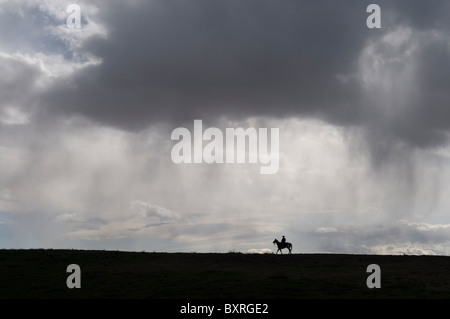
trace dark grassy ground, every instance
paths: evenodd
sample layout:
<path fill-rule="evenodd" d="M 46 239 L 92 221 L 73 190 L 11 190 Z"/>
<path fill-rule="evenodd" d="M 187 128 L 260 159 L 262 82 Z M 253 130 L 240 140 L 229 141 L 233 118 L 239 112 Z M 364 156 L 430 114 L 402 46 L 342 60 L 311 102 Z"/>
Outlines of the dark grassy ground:
<path fill-rule="evenodd" d="M 392 256 L 321 254 L 256 255 L 233 253 L 224 254 L 182 253 L 158 253 L 72 250 L 0 250 L 0 298 L 122 298 L 175 299 L 256 298 L 260 299 L 283 298 L 297 299 L 310 298 L 450 298 L 450 258 L 437 256 Z M 69 289 L 66 285 L 66 279 L 70 274 L 65 272 L 68 264 L 78 264 L 81 268 L 81 289 Z M 366 280 L 370 274 L 365 272 L 368 264 L 378 264 L 381 268 L 381 289 L 367 289 Z"/>

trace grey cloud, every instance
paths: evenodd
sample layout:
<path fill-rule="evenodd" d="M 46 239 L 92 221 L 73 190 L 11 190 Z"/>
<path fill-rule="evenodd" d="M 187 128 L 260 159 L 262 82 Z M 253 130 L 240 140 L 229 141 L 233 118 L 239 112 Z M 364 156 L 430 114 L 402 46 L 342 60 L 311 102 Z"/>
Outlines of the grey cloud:
<path fill-rule="evenodd" d="M 62 223 L 66 223 L 73 224 L 80 227 L 80 228 L 89 229 L 98 229 L 100 226 L 108 224 L 107 220 L 103 218 L 98 218 L 96 217 L 92 218 L 84 219 L 79 215 L 81 214 L 71 213 L 63 213 L 65 214 L 58 215 L 54 220 L 54 221 Z"/>
<path fill-rule="evenodd" d="M 7 104 L 40 106 L 35 119 L 51 122 L 55 114 L 64 117 L 79 115 L 97 122 L 129 130 L 139 130 L 158 122 L 190 122 L 195 118 L 214 120 L 222 116 L 239 119 L 251 116 L 300 117 L 315 117 L 340 125 L 365 126 L 372 155 L 381 159 L 400 143 L 415 147 L 433 147 L 446 141 L 450 125 L 448 108 L 450 76 L 443 65 L 450 64 L 448 31 L 450 26 L 447 18 L 450 6 L 446 1 L 435 1 L 432 6 L 421 1 L 380 1 L 383 22 L 381 30 L 369 30 L 365 25 L 367 1 L 354 2 L 348 1 L 285 1 L 276 3 L 269 1 L 213 1 L 199 0 L 188 2 L 160 1 L 129 3 L 117 1 L 97 1 L 84 11 L 90 13 L 93 5 L 98 7 L 98 13 L 83 20 L 86 28 L 97 23 L 105 27 L 108 35 L 93 32 L 86 36 L 70 44 L 70 33 L 52 32 L 63 20 L 64 13 L 54 16 L 37 5 L 26 4 L 18 7 L 10 4 L 2 4 L 5 29 L 15 18 L 21 37 L 5 32 L 1 34 L 4 50 L 64 55 L 68 63 L 74 63 L 75 57 L 86 59 L 93 55 L 101 58 L 101 64 L 83 68 L 53 83 L 39 94 L 30 94 L 30 90 L 42 74 L 42 70 L 28 61 L 13 69 L 28 69 L 3 78 L 2 108 Z M 378 61 L 382 66 L 364 71 L 379 73 L 370 85 L 366 84 L 360 69 Z M 412 34 L 399 44 L 384 40 L 403 27 Z M 362 56 L 368 47 L 374 51 L 361 61 Z M 16 78 L 26 74 L 26 79 Z"/>
<path fill-rule="evenodd" d="M 236 119 L 252 116 L 297 117 L 314 117 L 339 125 L 365 126 L 370 150 L 376 161 L 383 160 L 399 143 L 411 147 L 431 147 L 445 143 L 450 124 L 446 102 L 449 98 L 450 75 L 443 66 L 450 64 L 449 40 L 447 36 L 450 25 L 447 18 L 450 7 L 444 0 L 425 5 L 423 1 L 379 1 L 382 11 L 382 30 L 369 30 L 365 25 L 367 1 L 352 2 L 348 1 L 205 1 L 200 0 L 191 2 L 165 1 L 139 2 L 131 5 L 121 2 L 101 3 L 99 17 L 108 30 L 108 37 L 90 37 L 78 50 L 101 57 L 103 64 L 81 70 L 42 96 L 41 104 L 60 116 L 81 115 L 94 121 L 128 130 L 139 130 L 157 122 L 185 123 L 197 118 L 213 120 L 223 116 Z M 385 40 L 403 28 L 411 32 L 401 43 Z M 367 84 L 360 70 L 374 62 L 373 76 L 372 83 Z M 360 58 L 368 47 L 373 50 L 364 61 Z"/>
<path fill-rule="evenodd" d="M 330 1 L 312 2 L 289 1 L 280 3 L 268 1 L 196 1 L 187 3 L 172 1 L 140 2 L 133 6 L 117 2 L 104 8 L 102 16 L 110 34 L 106 39 L 90 38 L 81 49 L 102 58 L 103 64 L 75 75 L 70 86 L 62 83 L 46 96 L 44 101 L 56 112 L 80 114 L 103 123 L 129 129 L 138 129 L 157 121 L 189 121 L 196 116 L 205 119 L 222 116 L 233 117 L 260 115 L 280 116 L 301 115 L 315 115 L 339 122 L 347 123 L 355 119 L 354 105 L 357 94 L 352 86 L 344 84 L 336 76 L 351 69 L 360 49 L 371 35 L 365 26 L 365 7 L 363 3 L 350 6 Z"/>
<path fill-rule="evenodd" d="M 37 90 L 36 83 L 41 77 L 43 72 L 38 65 L 27 61 L 27 57 L 22 55 L 11 55 L 0 53 L 0 72 L 2 76 L 0 79 L 0 125 L 16 124 L 18 118 L 13 114 L 27 114 L 32 108 L 35 95 Z"/>
<path fill-rule="evenodd" d="M 175 221 L 181 218 L 179 214 L 168 209 L 163 207 L 139 200 L 136 200 L 131 203 L 132 208 L 136 210 L 143 216 L 147 218 L 156 220 L 162 222 L 166 222 Z"/>
<path fill-rule="evenodd" d="M 36 20 L 19 19 L 20 13 L 12 3 L 2 4 L 1 18 L 14 11 L 17 29 L 0 34 L 0 115 L 2 170 L 1 190 L 18 206 L 32 205 L 55 214 L 70 211 L 87 214 L 80 221 L 76 215 L 66 215 L 65 225 L 77 238 L 116 239 L 126 235 L 178 240 L 184 244 L 201 242 L 208 248 L 222 241 L 225 246 L 237 240 L 248 247 L 265 247 L 266 243 L 251 243 L 252 237 L 263 237 L 270 233 L 269 246 L 274 232 L 287 230 L 303 211 L 347 208 L 353 212 L 366 204 L 385 207 L 386 215 L 375 220 L 384 226 L 344 227 L 337 221 L 351 218 L 342 213 L 304 218 L 312 222 L 295 241 L 295 250 L 302 251 L 304 241 L 319 251 L 367 252 L 369 248 L 412 243 L 443 245 L 448 234 L 447 228 L 425 231 L 430 226 L 392 225 L 392 220 L 435 211 L 444 216 L 447 207 L 445 157 L 429 158 L 426 152 L 416 153 L 416 148 L 443 146 L 450 127 L 448 102 L 450 97 L 449 11 L 450 5 L 445 1 L 376 1 L 382 7 L 382 30 L 369 30 L 365 25 L 367 1 L 340 1 L 196 0 L 188 2 L 169 0 L 123 2 L 124 1 L 92 1 L 99 11 L 81 9 L 87 15 L 83 27 L 93 27 L 88 33 L 77 33 L 71 41 L 69 30 L 57 29 L 65 20 L 38 10 L 39 2 L 26 1 L 22 13 Z M 283 166 L 277 180 L 262 180 L 250 174 L 233 173 L 229 166 L 174 167 L 170 160 L 170 129 L 177 125 L 191 123 L 195 117 L 225 126 L 227 119 L 246 124 L 262 123 L 283 125 Z M 365 156 L 360 166 L 328 144 L 318 142 L 319 131 L 304 128 L 271 118 L 314 118 L 345 128 L 336 136 L 354 152 L 368 151 L 373 163 L 386 165 L 382 171 L 366 167 Z M 260 231 L 253 223 L 273 218 L 262 215 L 265 209 L 277 213 L 276 228 Z M 234 217 L 250 213 L 251 225 L 234 226 L 239 222 Z M 137 198 L 143 199 L 136 212 L 128 205 Z M 14 20 L 0 19 L 1 30 L 5 30 Z M 96 31 L 95 23 L 105 28 L 107 35 Z M 278 225 L 278 214 L 289 217 Z M 301 149 L 302 138 L 312 143 Z M 257 120 L 247 121 L 251 116 L 260 116 Z M 323 138 L 332 141 L 333 133 Z M 302 152 L 290 152 L 299 146 Z M 361 169 L 347 169 L 354 164 Z"/>
<path fill-rule="evenodd" d="M 390 254 L 448 254 L 447 246 L 450 234 L 450 224 L 434 224 L 419 222 L 412 222 L 405 220 L 400 220 L 395 222 L 382 224 L 347 224 L 336 227 L 336 231 L 309 231 L 304 234 L 307 239 L 305 245 L 315 245 L 315 248 L 321 251 L 340 253 L 367 253 Z M 335 229 L 335 227 L 323 226 L 319 229 Z"/>

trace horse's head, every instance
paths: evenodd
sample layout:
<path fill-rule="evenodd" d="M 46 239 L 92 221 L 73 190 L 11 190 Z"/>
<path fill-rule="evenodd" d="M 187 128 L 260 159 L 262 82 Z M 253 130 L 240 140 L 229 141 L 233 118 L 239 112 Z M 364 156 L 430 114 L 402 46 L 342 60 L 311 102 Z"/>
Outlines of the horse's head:
<path fill-rule="evenodd" d="M 274 239 L 273 244 L 275 244 L 279 241 L 277 239 Z"/>

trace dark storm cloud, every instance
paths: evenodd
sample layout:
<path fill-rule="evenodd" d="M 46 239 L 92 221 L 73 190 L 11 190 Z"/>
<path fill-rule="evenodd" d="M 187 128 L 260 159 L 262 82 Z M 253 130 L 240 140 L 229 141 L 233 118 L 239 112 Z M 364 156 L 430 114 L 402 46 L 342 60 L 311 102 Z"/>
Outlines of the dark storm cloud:
<path fill-rule="evenodd" d="M 84 44 L 83 50 L 103 58 L 103 65 L 81 72 L 73 78 L 73 86 L 63 82 L 47 99 L 56 110 L 81 114 L 101 122 L 131 129 L 139 129 L 154 121 L 167 120 L 171 121 L 190 120 L 195 117 L 271 115 L 280 116 L 304 114 L 315 114 L 346 122 L 354 120 L 353 107 L 356 92 L 351 85 L 343 85 L 336 76 L 351 69 L 359 51 L 370 35 L 365 28 L 365 6 L 362 2 L 352 6 L 340 1 L 282 1 L 152 1 L 129 5 L 123 2 L 100 8 L 110 36 L 106 39 L 94 38 Z"/>
<path fill-rule="evenodd" d="M 379 144 L 379 137 L 388 141 L 386 146 L 377 146 L 373 152 L 386 152 L 397 141 L 420 147 L 439 144 L 445 140 L 445 132 L 450 128 L 449 109 L 446 104 L 449 99 L 450 75 L 446 66 L 450 65 L 448 30 L 449 4 L 440 0 L 431 4 L 424 1 L 376 1 L 382 7 L 382 30 L 373 30 L 366 28 L 366 8 L 370 1 L 259 1 L 216 0 L 172 1 L 144 1 L 131 4 L 124 2 L 101 2 L 99 17 L 108 30 L 108 38 L 92 37 L 79 50 L 101 57 L 103 63 L 80 71 L 71 78 L 61 82 L 42 99 L 42 103 L 59 115 L 75 114 L 109 125 L 130 130 L 139 130 L 157 121 L 167 121 L 176 123 L 191 122 L 193 118 L 215 119 L 221 116 L 240 118 L 249 116 L 302 117 L 316 117 L 338 125 L 363 125 L 369 129 L 369 140 Z M 385 81 L 385 73 L 390 72 L 391 88 L 374 92 L 372 96 L 365 91 L 359 72 L 367 61 L 361 61 L 361 54 L 372 42 L 374 53 L 384 64 L 379 81 Z M 401 27 L 409 29 L 412 35 L 396 46 L 382 38 Z M 400 76 L 414 62 L 414 83 Z M 404 98 L 399 85 L 409 86 L 414 98 Z M 385 112 L 386 107 L 399 110 L 395 118 Z M 402 61 L 412 47 L 414 58 Z M 412 104 L 405 108 L 403 104 Z"/>

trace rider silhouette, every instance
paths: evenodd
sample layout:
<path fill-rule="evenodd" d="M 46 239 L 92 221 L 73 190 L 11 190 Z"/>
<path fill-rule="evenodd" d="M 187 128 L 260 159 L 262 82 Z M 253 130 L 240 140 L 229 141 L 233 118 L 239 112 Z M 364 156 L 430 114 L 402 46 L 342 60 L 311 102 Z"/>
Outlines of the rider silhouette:
<path fill-rule="evenodd" d="M 282 237 L 281 243 L 284 247 L 286 243 L 286 239 L 284 235 Z"/>

